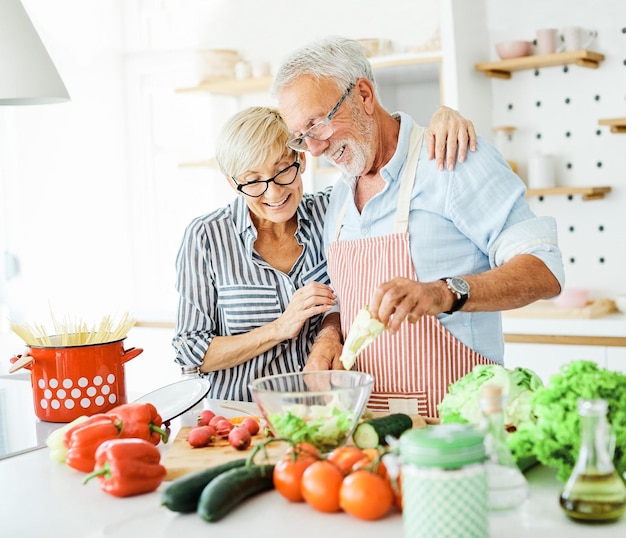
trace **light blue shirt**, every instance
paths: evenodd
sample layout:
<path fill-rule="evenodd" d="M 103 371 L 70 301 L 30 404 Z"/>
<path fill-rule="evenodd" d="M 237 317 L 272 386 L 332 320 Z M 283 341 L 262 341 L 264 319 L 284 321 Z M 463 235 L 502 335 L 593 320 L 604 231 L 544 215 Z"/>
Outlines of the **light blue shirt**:
<path fill-rule="evenodd" d="M 551 217 L 538 217 L 530 209 L 525 199 L 526 186 L 511 169 L 497 150 L 485 139 L 478 137 L 477 152 L 469 152 L 465 163 L 456 163 L 454 172 L 439 172 L 435 160 L 429 160 L 425 142 L 423 143 L 410 205 L 409 229 L 411 254 L 418 280 L 428 282 L 446 277 L 478 274 L 503 264 L 518 254 L 532 254 L 543 261 L 563 287 L 565 277 L 561 253 L 558 247 L 556 221 Z M 355 178 L 342 177 L 333 190 L 324 228 L 325 252 L 336 234 L 338 216 L 348 197 L 348 206 L 338 240 L 345 241 L 392 234 L 401 174 L 407 159 L 412 118 L 400 112 L 401 126 L 396 152 L 380 173 L 386 184 L 382 191 L 371 199 L 359 215 L 354 200 Z M 438 318 L 452 334 L 470 348 L 498 363 L 503 363 L 504 347 L 500 312 L 457 312 L 451 315 L 441 314 Z"/>
<path fill-rule="evenodd" d="M 297 289 L 313 281 L 329 284 L 322 239 L 324 216 L 332 189 L 328 188 L 323 192 L 304 195 L 296 213 L 298 224 L 295 237 L 303 247 L 302 253 L 288 274 L 274 268 L 258 255 L 254 249 L 257 232 L 251 220 L 249 210 L 242 195 L 227 206 L 193 220 L 186 229 L 176 260 L 179 301 L 176 334 L 172 342 L 176 354 L 175 361 L 182 365 L 201 365 L 205 354 L 214 337 L 243 334 L 273 321 L 282 315 Z M 321 314 L 307 320 L 298 336 L 284 341 L 267 351 L 237 366 L 204 374 L 211 384 L 208 396 L 212 398 L 245 401 L 253 401 L 247 384 L 255 378 L 269 375 L 300 371 L 304 365 L 323 318 Z"/>

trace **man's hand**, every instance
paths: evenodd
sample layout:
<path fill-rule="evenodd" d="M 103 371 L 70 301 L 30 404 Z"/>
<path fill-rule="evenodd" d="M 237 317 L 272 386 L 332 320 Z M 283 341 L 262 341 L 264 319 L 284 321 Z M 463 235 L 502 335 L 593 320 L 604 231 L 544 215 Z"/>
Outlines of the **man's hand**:
<path fill-rule="evenodd" d="M 307 360 L 303 371 L 328 370 L 343 370 L 344 368 L 340 359 L 343 347 L 341 334 L 339 313 L 333 313 L 328 315 L 325 319 Z"/>
<path fill-rule="evenodd" d="M 396 332 L 405 319 L 414 324 L 425 315 L 436 315 L 448 309 L 450 305 L 446 301 L 451 302 L 452 298 L 445 285 L 439 281 L 425 283 L 401 277 L 397 277 L 380 285 L 375 291 L 369 304 L 371 315 L 387 325 L 392 334 Z"/>
<path fill-rule="evenodd" d="M 453 171 L 456 161 L 458 148 L 458 161 L 462 163 L 466 159 L 468 147 L 472 151 L 476 151 L 476 135 L 473 123 L 449 107 L 441 106 L 433 116 L 425 134 L 429 159 L 436 158 L 437 165 L 440 171 L 444 169 L 444 158 L 447 163 L 447 170 Z"/>

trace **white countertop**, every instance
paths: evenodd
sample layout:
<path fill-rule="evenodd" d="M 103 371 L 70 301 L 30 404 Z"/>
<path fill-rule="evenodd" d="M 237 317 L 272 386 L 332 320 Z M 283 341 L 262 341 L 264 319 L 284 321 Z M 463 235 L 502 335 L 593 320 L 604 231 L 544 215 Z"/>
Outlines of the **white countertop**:
<path fill-rule="evenodd" d="M 551 335 L 595 336 L 610 337 L 626 337 L 626 314 L 620 313 L 610 314 L 602 317 L 590 319 L 566 318 L 549 318 L 508 316 L 505 311 L 502 316 L 503 332 L 507 334 L 528 334 Z"/>
<path fill-rule="evenodd" d="M 48 448 L 42 449 L 0 460 L 0 483 L 4 489 L 0 509 L 1 535 L 13 538 L 27 538 L 43 536 L 70 538 L 94 538 L 99 537 L 132 538 L 143 537 L 158 538 L 214 536 L 230 537 L 246 536 L 280 538 L 315 538 L 336 536 L 362 538 L 385 536 L 400 538 L 403 534 L 401 514 L 395 512 L 377 522 L 364 522 L 343 513 L 323 514 L 302 503 L 289 503 L 274 491 L 264 493 L 247 501 L 219 522 L 207 523 L 195 514 L 177 514 L 160 505 L 160 492 L 169 485 L 165 481 L 156 492 L 129 498 L 115 498 L 101 491 L 96 480 L 82 485 L 83 474 L 50 459 Z M 614 524 L 598 526 L 583 525 L 569 520 L 559 508 L 558 499 L 561 487 L 552 470 L 542 467 L 537 467 L 527 472 L 532 494 L 523 506 L 515 510 L 490 515 L 491 537 L 548 537 L 589 538 L 626 536 L 626 517 Z M 186 424 L 198 411 L 191 411 L 181 419 L 173 421 L 173 436 L 181 423 Z M 209 406 L 215 408 L 216 402 L 208 402 Z M 169 447 L 161 445 L 163 452 Z"/>

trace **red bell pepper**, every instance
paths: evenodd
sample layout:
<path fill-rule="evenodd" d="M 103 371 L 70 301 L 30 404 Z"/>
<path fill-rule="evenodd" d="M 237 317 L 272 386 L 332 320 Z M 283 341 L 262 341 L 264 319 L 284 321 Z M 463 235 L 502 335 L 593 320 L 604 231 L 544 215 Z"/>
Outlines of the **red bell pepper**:
<path fill-rule="evenodd" d="M 166 444 L 168 440 L 168 434 L 162 427 L 162 419 L 152 403 L 135 403 L 121 404 L 108 412 L 107 415 L 115 417 L 120 422 L 121 428 L 121 438 L 139 438 L 150 442 L 154 445 L 158 445 L 161 440 Z"/>
<path fill-rule="evenodd" d="M 84 484 L 93 478 L 98 477 L 100 488 L 107 493 L 119 497 L 126 497 L 151 492 L 157 489 L 164 479 L 167 471 L 164 466 L 160 464 L 160 453 L 156 446 L 146 440 L 134 438 L 107 440 L 97 448 L 95 470 L 83 479 Z"/>
<path fill-rule="evenodd" d="M 95 455 L 98 448 L 104 441 L 119 438 L 120 434 L 120 428 L 114 417 L 108 416 L 100 413 L 99 416 L 95 416 L 72 429 L 68 442 L 65 461 L 67 465 L 79 471 L 85 472 L 89 472 L 93 471 L 95 463 Z"/>
<path fill-rule="evenodd" d="M 89 416 L 86 420 L 79 423 L 78 422 L 67 429 L 64 434 L 63 441 L 65 448 L 69 448 L 70 440 L 72 433 L 79 428 L 100 421 L 102 417 L 106 417 L 105 413 L 100 413 Z"/>

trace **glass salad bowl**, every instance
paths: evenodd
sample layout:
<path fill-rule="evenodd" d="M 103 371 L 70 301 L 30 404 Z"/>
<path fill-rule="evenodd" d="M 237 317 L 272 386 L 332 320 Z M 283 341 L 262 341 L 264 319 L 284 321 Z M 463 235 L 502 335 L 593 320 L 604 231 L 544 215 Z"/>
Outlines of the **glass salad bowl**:
<path fill-rule="evenodd" d="M 323 453 L 345 444 L 352 434 L 364 411 L 372 390 L 374 379 L 370 374 L 353 371 L 331 370 L 293 373 L 263 377 L 250 382 L 249 387 L 259 408 L 275 437 L 287 439 L 293 442 L 306 442 L 312 444 Z"/>

